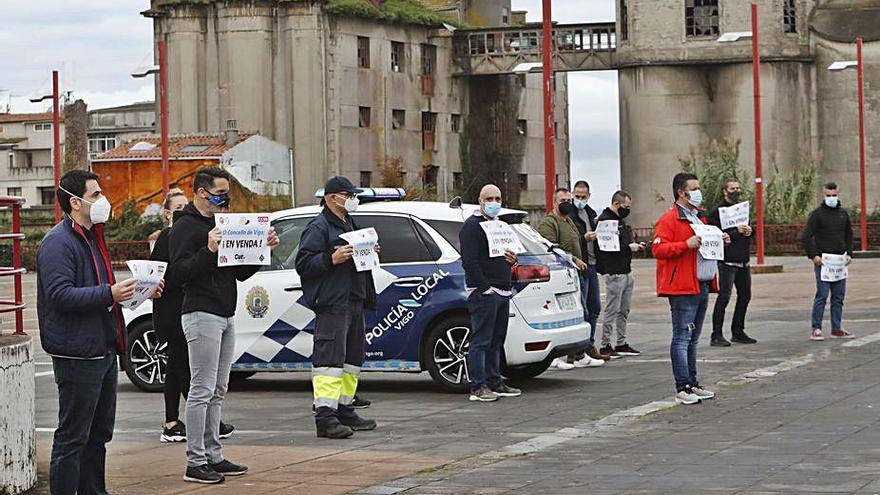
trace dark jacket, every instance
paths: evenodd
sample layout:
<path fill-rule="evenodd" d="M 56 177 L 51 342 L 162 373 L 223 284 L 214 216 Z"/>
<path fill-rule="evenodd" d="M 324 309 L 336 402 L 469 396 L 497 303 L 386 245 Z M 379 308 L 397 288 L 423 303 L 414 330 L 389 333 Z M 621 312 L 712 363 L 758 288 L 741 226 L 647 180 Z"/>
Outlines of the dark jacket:
<path fill-rule="evenodd" d="M 207 234 L 215 227 L 215 218 L 204 216 L 191 204 L 175 215 L 175 220 L 170 232 L 169 249 L 171 261 L 168 270 L 183 288 L 183 301 L 181 313 L 204 312 L 227 318 L 234 316 L 237 302 L 237 282 L 246 280 L 261 269 L 260 265 L 221 267 L 217 266 L 217 253 L 212 253 L 207 246 Z"/>
<path fill-rule="evenodd" d="M 307 226 L 303 232 L 295 262 L 295 267 L 301 279 L 305 305 L 316 313 L 344 313 L 349 305 L 352 297 L 352 286 L 360 279 L 364 284 L 364 308 L 375 309 L 376 294 L 372 274 L 367 272 L 357 272 L 353 260 L 339 265 L 333 265 L 332 254 L 338 246 L 349 244 L 338 235 L 358 229 L 352 218 L 348 215 L 348 222 L 342 220 L 326 207 Z"/>
<path fill-rule="evenodd" d="M 618 224 L 620 252 L 612 252 L 597 250 L 597 272 L 601 274 L 615 274 L 619 275 L 631 273 L 632 251 L 628 245 L 635 242 L 634 236 L 631 227 L 612 210 L 607 207 L 597 219 L 597 222 L 609 220 L 617 220 Z"/>
<path fill-rule="evenodd" d="M 591 243 L 587 241 L 583 236 L 587 233 L 587 227 L 585 222 L 580 218 L 578 209 L 575 209 L 573 213 L 570 216 L 575 223 L 580 234 L 581 250 L 584 262 L 588 262 L 588 247 Z M 588 204 L 584 209 L 587 214 L 590 224 L 591 231 L 595 231 L 597 227 L 597 213 Z M 594 240 L 592 244 L 594 254 L 599 252 L 598 243 Z"/>
<path fill-rule="evenodd" d="M 750 252 L 752 236 L 743 236 L 736 227 L 733 227 L 722 231 L 727 232 L 730 237 L 731 243 L 724 246 L 724 261 L 734 263 L 748 263 L 750 260 Z M 734 206 L 724 198 L 722 204 L 710 211 L 707 217 L 708 224 L 716 226 L 720 229 L 721 225 L 719 208 Z"/>
<path fill-rule="evenodd" d="M 111 288 L 115 281 L 103 234 L 103 225 L 96 225 L 90 230 L 86 230 L 69 218 L 65 218 L 46 234 L 37 252 L 37 310 L 42 348 L 50 355 L 80 359 L 100 359 L 115 349 L 120 355 L 125 353 L 125 335 L 121 309 L 113 300 Z"/>
<path fill-rule="evenodd" d="M 166 270 L 164 278 L 165 282 L 162 297 L 153 301 L 153 325 L 160 338 L 173 345 L 182 346 L 186 345 L 180 318 L 183 302 L 183 291 L 181 286 L 169 264 L 169 269 Z M 170 262 L 169 241 L 171 228 L 165 228 L 160 233 L 155 243 L 149 259 L 155 261 Z"/>
<path fill-rule="evenodd" d="M 462 263 L 466 279 L 466 287 L 473 288 L 482 293 L 493 287 L 502 290 L 510 290 L 512 285 L 511 266 L 504 256 L 490 258 L 487 237 L 485 232 L 479 223 L 489 220 L 480 214 L 469 216 L 460 230 L 459 237 Z"/>
<path fill-rule="evenodd" d="M 801 238 L 807 257 L 811 259 L 824 253 L 831 254 L 853 254 L 853 235 L 851 221 L 847 211 L 841 206 L 830 208 L 823 203 L 811 212 Z"/>

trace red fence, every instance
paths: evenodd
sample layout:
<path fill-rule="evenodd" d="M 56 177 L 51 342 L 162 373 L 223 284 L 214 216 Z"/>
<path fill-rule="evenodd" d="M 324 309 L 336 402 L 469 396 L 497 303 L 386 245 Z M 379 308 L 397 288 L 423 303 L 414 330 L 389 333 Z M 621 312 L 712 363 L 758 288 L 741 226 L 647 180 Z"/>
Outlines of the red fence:
<path fill-rule="evenodd" d="M 0 207 L 12 207 L 12 232 L 0 234 L 0 240 L 12 240 L 12 266 L 6 266 L 0 267 L 0 276 L 12 276 L 14 280 L 14 300 L 0 300 L 0 313 L 15 312 L 15 334 L 24 335 L 23 312 L 26 306 L 23 300 L 22 276 L 26 271 L 22 266 L 22 241 L 25 237 L 21 230 L 21 206 L 25 202 L 24 198 L 2 196 L 0 200 Z"/>

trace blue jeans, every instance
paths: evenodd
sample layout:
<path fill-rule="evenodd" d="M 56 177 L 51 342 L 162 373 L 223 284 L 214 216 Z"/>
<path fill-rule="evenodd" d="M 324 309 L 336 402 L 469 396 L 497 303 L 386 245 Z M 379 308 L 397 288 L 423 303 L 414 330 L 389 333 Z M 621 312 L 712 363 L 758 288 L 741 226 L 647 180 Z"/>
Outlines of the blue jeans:
<path fill-rule="evenodd" d="M 827 300 L 830 292 L 831 298 L 831 330 L 838 330 L 842 328 L 842 317 L 846 288 L 846 279 L 835 282 L 825 282 L 821 280 L 821 267 L 816 265 L 815 269 L 816 283 L 817 288 L 812 310 L 812 329 L 821 329 Z"/>
<path fill-rule="evenodd" d="M 671 313 L 673 330 L 670 353 L 674 378 L 677 392 L 698 384 L 697 375 L 697 349 L 708 304 L 708 298 L 711 282 L 700 282 L 700 294 L 690 295 L 668 296 Z"/>
<path fill-rule="evenodd" d="M 476 390 L 485 385 L 494 390 L 501 386 L 501 357 L 507 332 L 509 316 L 509 299 L 494 293 L 482 294 L 475 290 L 468 298 L 468 309 L 471 319 L 471 330 L 467 358 L 467 368 L 471 390 Z"/>
<path fill-rule="evenodd" d="M 590 325 L 590 344 L 592 347 L 595 343 L 595 336 L 598 318 L 601 311 L 601 298 L 598 275 L 596 269 L 596 265 L 589 265 L 586 271 L 579 272 L 581 288 L 581 301 L 584 312 L 584 318 Z"/>
<path fill-rule="evenodd" d="M 84 360 L 53 358 L 53 371 L 58 390 L 59 410 L 58 426 L 55 431 L 50 463 L 50 494 L 55 495 L 106 495 L 105 476 L 106 443 L 112 439 L 115 421 L 117 377 L 118 373 L 116 355 L 112 352 L 100 360 Z"/>

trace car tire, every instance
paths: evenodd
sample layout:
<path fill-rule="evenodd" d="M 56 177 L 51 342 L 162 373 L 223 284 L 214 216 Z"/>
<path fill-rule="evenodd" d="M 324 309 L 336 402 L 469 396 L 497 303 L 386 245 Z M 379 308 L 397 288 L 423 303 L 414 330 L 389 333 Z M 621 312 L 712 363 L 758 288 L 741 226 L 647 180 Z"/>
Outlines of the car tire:
<path fill-rule="evenodd" d="M 517 381 L 526 380 L 534 378 L 545 372 L 549 367 L 552 361 L 548 359 L 539 362 L 522 365 L 510 366 L 505 365 L 503 368 L 502 373 L 508 380 Z"/>
<path fill-rule="evenodd" d="M 422 355 L 422 360 L 434 382 L 444 390 L 453 393 L 465 393 L 469 390 L 466 359 L 470 333 L 470 319 L 462 314 L 444 319 L 432 326 L 423 344 Z"/>
<path fill-rule="evenodd" d="M 126 355 L 120 357 L 121 364 L 130 381 L 139 389 L 146 392 L 160 392 L 164 390 L 165 375 L 167 364 L 167 355 L 165 351 L 167 343 L 161 341 L 156 333 L 151 320 L 147 319 L 132 326 L 128 334 L 128 347 Z"/>

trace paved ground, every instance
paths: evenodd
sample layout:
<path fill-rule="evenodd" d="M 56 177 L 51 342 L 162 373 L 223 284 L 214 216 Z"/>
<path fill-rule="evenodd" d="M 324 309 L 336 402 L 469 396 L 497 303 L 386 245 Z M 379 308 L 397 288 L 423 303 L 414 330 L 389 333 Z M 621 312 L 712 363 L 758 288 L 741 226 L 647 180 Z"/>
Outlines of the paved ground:
<path fill-rule="evenodd" d="M 158 444 L 162 396 L 138 392 L 121 373 L 116 437 L 110 445 L 109 478 L 112 494 L 192 493 L 545 493 L 880 493 L 880 427 L 876 424 L 880 407 L 880 297 L 875 280 L 880 273 L 880 260 L 858 260 L 851 270 L 845 326 L 862 338 L 844 347 L 842 341 L 811 342 L 806 339 L 814 277 L 805 259 L 789 258 L 783 274 L 757 276 L 748 328 L 761 344 L 720 349 L 702 346 L 701 381 L 720 392 L 718 399 L 697 406 L 669 408 L 672 391 L 668 351 L 669 329 L 667 305 L 653 296 L 652 262 L 640 262 L 630 343 L 644 351 L 642 357 L 619 360 L 599 369 L 549 372 L 521 385 L 526 395 L 492 404 L 469 404 L 463 396 L 440 393 L 426 375 L 370 374 L 363 379 L 362 394 L 375 402 L 364 414 L 379 420 L 380 429 L 340 443 L 316 439 L 311 426 L 309 378 L 303 374 L 259 375 L 233 387 L 225 405 L 224 418 L 239 428 L 225 444 L 227 457 L 251 465 L 251 474 L 220 487 L 199 487 L 181 482 L 184 446 Z M 37 419 L 41 485 L 33 493 L 46 493 L 45 476 L 57 408 L 48 357 L 39 352 L 37 371 Z M 31 311 L 27 326 L 36 327 Z M 0 284 L 0 296 L 9 288 Z M 9 328 L 8 318 L 0 326 Z"/>

